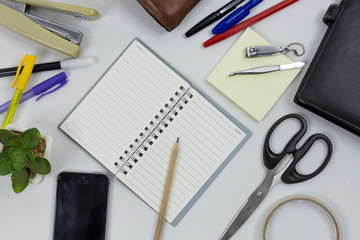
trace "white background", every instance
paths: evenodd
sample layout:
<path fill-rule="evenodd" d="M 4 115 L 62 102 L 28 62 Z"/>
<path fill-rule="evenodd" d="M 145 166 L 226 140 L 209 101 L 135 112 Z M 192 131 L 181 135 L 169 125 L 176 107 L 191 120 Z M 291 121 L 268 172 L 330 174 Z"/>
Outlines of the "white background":
<path fill-rule="evenodd" d="M 299 58 L 288 55 L 294 60 L 301 60 L 307 64 L 263 120 L 258 123 L 205 81 L 207 76 L 240 36 L 239 34 L 206 49 L 202 47 L 202 42 L 211 37 L 210 27 L 188 39 L 183 34 L 196 23 L 211 12 L 224 5 L 227 1 L 202 0 L 173 32 L 167 32 L 154 21 L 135 0 L 80 0 L 72 1 L 68 0 L 69 3 L 86 6 L 97 9 L 103 16 L 94 22 L 87 22 L 68 16 L 47 11 L 39 11 L 43 16 L 80 30 L 84 32 L 82 57 L 93 56 L 97 57 L 97 63 L 90 67 L 68 70 L 69 82 L 65 87 L 37 102 L 32 99 L 20 105 L 14 119 L 13 123 L 27 127 L 38 127 L 42 133 L 53 136 L 55 140 L 55 152 L 52 160 L 52 171 L 40 185 L 31 185 L 22 193 L 17 195 L 12 192 L 10 177 L 0 177 L 0 231 L 1 239 L 13 240 L 24 239 L 51 240 L 53 231 L 56 184 L 57 175 L 62 171 L 106 172 L 106 169 L 60 131 L 57 126 L 134 37 L 138 37 L 188 79 L 198 86 L 251 131 L 252 136 L 177 226 L 174 227 L 166 223 L 164 228 L 163 239 L 217 239 L 240 206 L 263 179 L 265 170 L 262 160 L 263 140 L 268 129 L 278 118 L 289 113 L 299 113 L 308 120 L 309 129 L 308 134 L 318 132 L 328 135 L 333 142 L 334 150 L 330 163 L 322 173 L 309 181 L 293 185 L 280 184 L 273 189 L 257 210 L 236 234 L 232 239 L 259 239 L 259 227 L 262 217 L 271 205 L 283 197 L 293 194 L 305 194 L 315 196 L 330 205 L 337 214 L 342 224 L 344 239 L 360 239 L 360 192 L 359 188 L 360 176 L 360 150 L 358 137 L 294 104 L 293 98 L 327 28 L 322 22 L 322 18 L 329 5 L 339 0 L 302 0 L 254 25 L 253 29 L 274 45 L 285 45 L 291 42 L 302 42 L 306 47 L 306 54 Z M 158 215 L 147 205 L 119 181 L 112 177 L 107 239 L 152 239 Z M 0 68 L 16 66 L 24 54 L 30 53 L 36 55 L 38 63 L 69 58 L 68 57 L 29 40 L 0 26 Z M 277 225 L 271 231 L 277 239 L 304 239 L 310 239 L 309 235 L 291 235 L 297 228 L 303 228 L 303 234 L 316 234 L 311 239 L 328 239 L 323 237 L 330 235 L 323 228 L 317 229 L 325 218 L 313 217 L 311 211 L 302 211 L 300 207 L 298 211 L 290 210 L 291 215 L 281 214 L 285 218 L 294 219 L 299 218 L 314 224 L 299 223 L 284 227 Z M 0 103 L 10 100 L 14 91 L 9 89 L 14 77 L 0 78 Z M 31 87 L 61 71 L 34 73 L 27 87 Z M 311 160 L 318 164 L 322 155 L 315 151 L 302 166 L 307 171 L 312 165 Z M 267 0 L 252 10 L 252 16 L 279 2 Z M 306 231 L 305 227 L 313 228 Z"/>

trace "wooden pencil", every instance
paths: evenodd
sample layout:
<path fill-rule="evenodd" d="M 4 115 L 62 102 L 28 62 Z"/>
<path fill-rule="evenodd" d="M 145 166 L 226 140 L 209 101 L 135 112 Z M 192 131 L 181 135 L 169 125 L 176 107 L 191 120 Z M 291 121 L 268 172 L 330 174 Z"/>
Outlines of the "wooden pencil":
<path fill-rule="evenodd" d="M 172 150 L 172 153 L 169 165 L 168 170 L 166 181 L 164 188 L 162 200 L 159 213 L 156 229 L 155 233 L 154 240 L 160 240 L 164 223 L 165 216 L 169 198 L 171 187 L 175 169 L 179 146 L 179 138 L 177 138 L 177 140 Z"/>

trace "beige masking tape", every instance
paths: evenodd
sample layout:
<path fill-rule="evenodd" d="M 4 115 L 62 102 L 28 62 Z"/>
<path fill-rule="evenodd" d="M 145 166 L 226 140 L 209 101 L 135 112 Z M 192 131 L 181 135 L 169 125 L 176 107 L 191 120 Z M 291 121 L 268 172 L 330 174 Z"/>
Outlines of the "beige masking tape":
<path fill-rule="evenodd" d="M 299 201 L 303 201 L 312 203 L 321 208 L 330 218 L 332 222 L 334 229 L 334 239 L 337 240 L 343 240 L 342 235 L 341 226 L 339 221 L 333 210 L 323 202 L 316 198 L 310 196 L 304 195 L 293 195 L 282 199 L 273 205 L 264 217 L 261 225 L 260 234 L 260 240 L 266 240 L 266 233 L 268 225 L 272 217 L 277 210 L 282 206 L 290 202 Z"/>

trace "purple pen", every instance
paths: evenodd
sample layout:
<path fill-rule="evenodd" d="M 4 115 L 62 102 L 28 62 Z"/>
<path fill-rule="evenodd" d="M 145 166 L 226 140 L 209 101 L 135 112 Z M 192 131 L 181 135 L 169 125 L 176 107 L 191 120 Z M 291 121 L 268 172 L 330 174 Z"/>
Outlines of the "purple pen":
<path fill-rule="evenodd" d="M 22 97 L 19 103 L 19 104 L 35 96 L 40 95 L 36 100 L 37 101 L 44 96 L 53 92 L 57 90 L 66 84 L 68 80 L 66 74 L 62 72 L 58 74 L 33 87 L 33 88 L 23 93 Z M 8 108 L 11 102 L 11 100 L 7 102 L 0 106 L 0 114 L 7 111 Z M 59 83 L 59 86 L 53 90 L 49 92 L 46 93 L 44 92 L 51 88 Z"/>

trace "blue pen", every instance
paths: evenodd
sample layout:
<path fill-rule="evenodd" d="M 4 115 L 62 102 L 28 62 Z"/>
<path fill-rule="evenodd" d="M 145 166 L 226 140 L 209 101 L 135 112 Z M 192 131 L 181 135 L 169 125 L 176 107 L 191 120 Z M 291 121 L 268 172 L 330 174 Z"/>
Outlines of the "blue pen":
<path fill-rule="evenodd" d="M 62 72 L 58 74 L 33 87 L 32 89 L 24 93 L 23 94 L 19 104 L 35 96 L 40 95 L 36 100 L 37 101 L 44 96 L 53 92 L 57 90 L 66 84 L 68 80 L 66 74 Z M 6 112 L 9 106 L 11 101 L 9 101 L 0 106 L 0 113 Z M 59 86 L 53 90 L 49 92 L 45 93 L 47 90 L 53 87 L 59 84 Z"/>
<path fill-rule="evenodd" d="M 243 6 L 238 8 L 232 13 L 213 28 L 212 33 L 215 34 L 219 34 L 224 32 L 234 26 L 247 16 L 250 14 L 250 9 L 251 9 L 256 6 L 264 0 L 251 0 Z"/>

